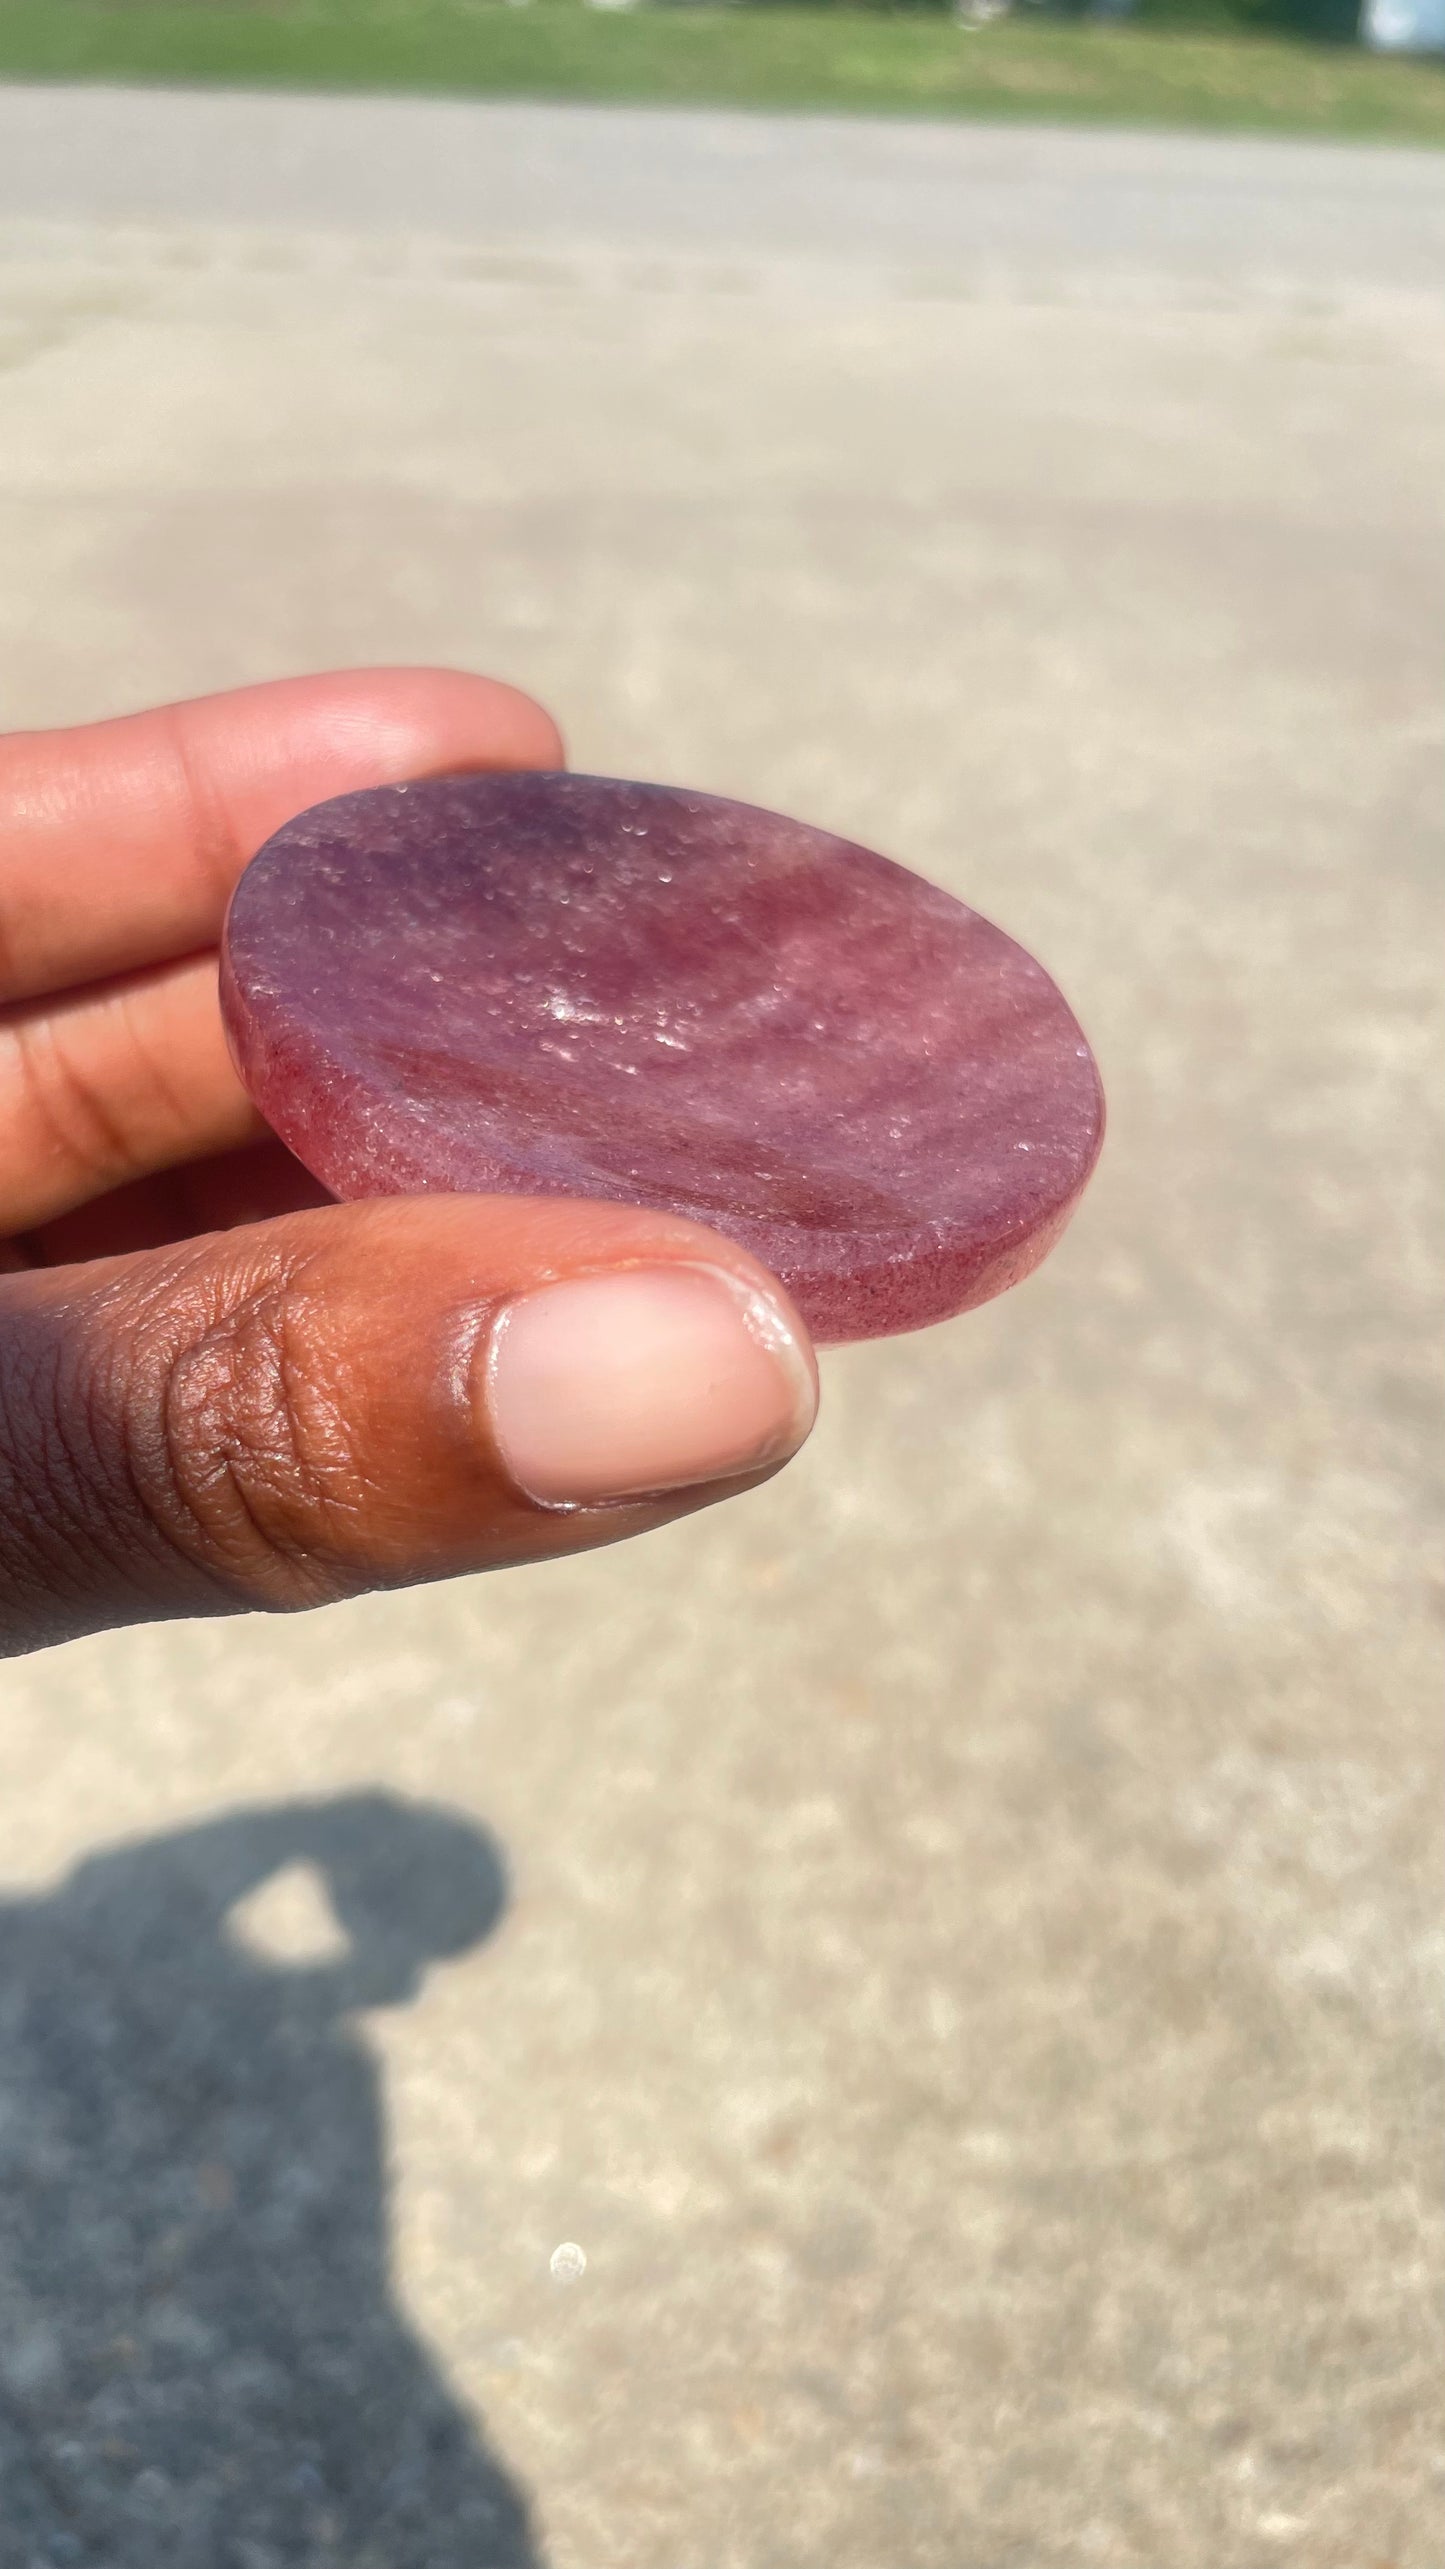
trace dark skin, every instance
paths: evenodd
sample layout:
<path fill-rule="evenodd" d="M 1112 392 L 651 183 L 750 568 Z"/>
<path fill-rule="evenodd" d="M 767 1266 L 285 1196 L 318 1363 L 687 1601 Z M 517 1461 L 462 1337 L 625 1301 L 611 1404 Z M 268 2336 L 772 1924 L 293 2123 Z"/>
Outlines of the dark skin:
<path fill-rule="evenodd" d="M 497 1309 L 537 1284 L 605 1270 L 704 1259 L 751 1283 L 759 1274 L 743 1251 L 683 1220 L 624 1207 L 516 1198 L 391 1199 L 340 1207 L 267 1134 L 231 1068 L 217 1006 L 216 948 L 228 896 L 248 857 L 286 817 L 330 795 L 426 774 L 562 764 L 561 740 L 544 710 L 509 687 L 461 673 L 399 669 L 292 680 L 73 730 L 0 739 L 0 1235 L 0 1647 L 14 1652 L 110 1625 L 171 1615 L 304 1606 L 379 1586 L 575 1551 L 622 1538 L 748 1486 L 757 1475 L 610 1506 L 540 1511 L 514 1488 L 460 1384 L 458 1352 Z"/>

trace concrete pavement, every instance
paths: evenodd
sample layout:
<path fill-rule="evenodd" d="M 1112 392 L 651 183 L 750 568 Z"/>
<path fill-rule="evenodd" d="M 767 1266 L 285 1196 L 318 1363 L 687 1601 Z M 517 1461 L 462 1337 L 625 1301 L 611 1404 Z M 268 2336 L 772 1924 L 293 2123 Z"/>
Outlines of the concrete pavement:
<path fill-rule="evenodd" d="M 309 664 L 417 656 L 498 669 L 549 698 L 581 764 L 739 792 L 870 839 L 976 900 L 1051 962 L 1097 1042 L 1114 1109 L 1110 1147 L 1076 1229 L 1036 1282 L 957 1328 L 830 1358 L 818 1438 L 778 1485 L 625 1553 L 309 1617 L 127 1633 L 7 1670 L 0 1850 L 0 2207 L 0 2277 L 5 2564 L 604 2569 L 1437 2569 L 1445 2528 L 1439 2413 L 1440 1661 L 1419 1549 L 1436 1415 L 1431 1253 L 1443 448 L 1438 162 L 1290 146 L 500 109 L 19 92 L 0 100 L 0 690 L 7 722 L 58 721 Z"/>

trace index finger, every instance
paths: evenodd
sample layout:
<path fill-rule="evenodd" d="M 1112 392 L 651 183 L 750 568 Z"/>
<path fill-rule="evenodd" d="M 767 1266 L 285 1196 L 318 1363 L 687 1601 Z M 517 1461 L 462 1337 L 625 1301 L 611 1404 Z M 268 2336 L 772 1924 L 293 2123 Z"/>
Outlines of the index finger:
<path fill-rule="evenodd" d="M 556 727 L 536 702 L 499 682 L 444 669 L 375 669 L 282 680 L 67 730 L 16 734 L 0 740 L 0 1003 L 33 997 L 187 954 L 216 942 L 234 880 L 264 840 L 293 814 L 341 792 L 461 770 L 561 765 L 563 753 Z"/>

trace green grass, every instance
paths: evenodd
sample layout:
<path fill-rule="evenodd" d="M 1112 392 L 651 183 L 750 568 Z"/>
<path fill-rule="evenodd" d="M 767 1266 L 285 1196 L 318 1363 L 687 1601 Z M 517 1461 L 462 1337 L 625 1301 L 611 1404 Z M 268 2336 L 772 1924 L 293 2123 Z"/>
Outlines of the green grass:
<path fill-rule="evenodd" d="M 938 15 L 888 15 L 846 8 L 645 8 L 629 14 L 595 13 L 573 0 L 509 7 L 496 0 L 131 0 L 0 0 L 0 75 L 349 89 L 1119 122 L 1445 143 L 1445 64 L 1374 58 L 1348 47 L 1221 29 L 1014 19 L 971 34 Z"/>

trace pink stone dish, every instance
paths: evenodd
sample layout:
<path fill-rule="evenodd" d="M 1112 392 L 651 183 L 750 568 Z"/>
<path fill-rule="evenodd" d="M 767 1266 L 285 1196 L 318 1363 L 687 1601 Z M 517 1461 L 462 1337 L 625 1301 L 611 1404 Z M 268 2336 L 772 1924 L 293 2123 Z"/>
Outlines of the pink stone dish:
<path fill-rule="evenodd" d="M 981 1303 L 1027 1276 L 1058 1238 L 1091 1172 L 1103 1138 L 1103 1094 L 1089 1046 L 1053 981 L 1017 944 L 957 900 L 876 853 L 763 810 L 680 789 L 555 772 L 455 777 L 346 795 L 298 815 L 265 845 L 239 881 L 225 928 L 220 987 L 229 1040 L 248 1092 L 289 1149 L 338 1197 L 465 1190 L 610 1199 L 692 1216 L 741 1242 L 784 1282 L 819 1342 L 836 1343 L 916 1329 Z"/>

